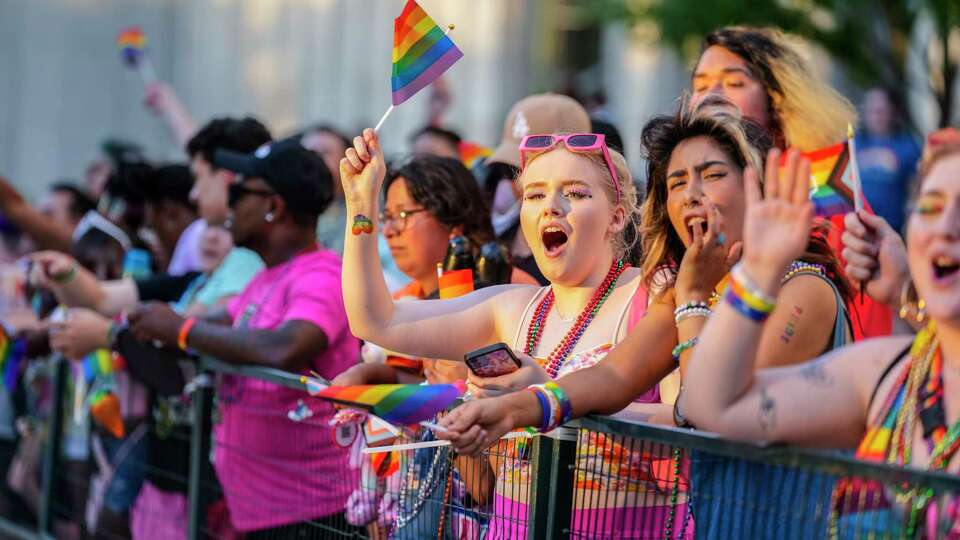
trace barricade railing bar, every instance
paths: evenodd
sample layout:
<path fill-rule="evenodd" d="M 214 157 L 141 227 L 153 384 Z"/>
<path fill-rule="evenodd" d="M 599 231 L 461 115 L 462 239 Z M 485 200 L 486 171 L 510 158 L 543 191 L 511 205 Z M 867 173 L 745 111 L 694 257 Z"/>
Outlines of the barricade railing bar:
<path fill-rule="evenodd" d="M 424 445 L 415 449 L 395 451 L 394 479 L 372 472 L 368 454 L 360 461 L 359 469 L 329 482 L 372 482 L 377 509 L 365 523 L 315 522 L 316 529 L 331 538 L 471 538 L 482 538 L 499 527 L 501 536 L 535 539 L 570 538 L 615 538 L 618 534 L 649 535 L 668 538 L 799 537 L 855 538 L 916 536 L 922 528 L 929 537 L 953 535 L 949 513 L 920 515 L 899 511 L 880 516 L 877 498 L 855 489 L 849 499 L 837 499 L 836 488 L 849 479 L 878 488 L 888 508 L 896 508 L 904 493 L 924 493 L 944 508 L 959 508 L 960 478 L 949 473 L 911 470 L 855 459 L 848 453 L 731 441 L 712 434 L 603 416 L 587 416 L 545 436 L 503 441 L 476 461 L 460 460 L 449 447 Z M 176 478 L 187 485 L 188 539 L 219 537 L 207 522 L 208 507 L 222 495 L 211 465 L 217 374 L 237 375 L 302 390 L 300 375 L 269 368 L 231 365 L 208 357 L 197 361 L 197 376 L 190 384 L 189 465 L 186 478 Z M 54 360 L 52 406 L 47 419 L 48 434 L 42 456 L 41 497 L 35 528 L 0 517 L 0 536 L 27 540 L 55 538 L 55 519 L 69 517 L 57 512 L 58 479 L 64 479 L 61 451 L 69 372 L 65 359 Z M 757 477 L 757 471 L 777 477 L 772 485 Z M 776 484 L 775 493 L 757 493 Z M 434 466 L 444 477 L 433 479 Z M 276 441 L 295 447 L 297 441 Z M 420 437 L 406 442 L 430 442 Z M 501 483 L 509 474 L 514 483 Z"/>

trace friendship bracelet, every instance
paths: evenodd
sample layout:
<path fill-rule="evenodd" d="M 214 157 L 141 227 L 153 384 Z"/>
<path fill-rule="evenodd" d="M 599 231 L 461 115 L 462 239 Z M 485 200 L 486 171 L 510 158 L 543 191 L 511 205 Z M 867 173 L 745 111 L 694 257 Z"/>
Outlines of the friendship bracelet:
<path fill-rule="evenodd" d="M 693 348 L 698 342 L 698 337 L 693 337 L 693 338 L 683 341 L 673 348 L 672 353 L 672 357 L 674 362 L 679 362 L 681 354 L 687 350 Z"/>
<path fill-rule="evenodd" d="M 186 352 L 188 349 L 187 339 L 191 330 L 198 320 L 192 317 L 185 320 L 180 328 L 178 336 L 178 347 L 182 350 Z"/>
<path fill-rule="evenodd" d="M 691 307 L 675 313 L 675 322 L 678 326 L 681 321 L 691 318 L 698 317 L 708 318 L 713 312 L 709 308 L 697 307 Z"/>
<path fill-rule="evenodd" d="M 735 290 L 731 286 L 725 296 L 727 303 L 742 315 L 756 322 L 760 323 L 764 322 L 771 312 L 767 311 L 760 311 L 748 305 L 736 294 Z"/>
<path fill-rule="evenodd" d="M 760 311 L 768 312 L 772 312 L 776 303 L 776 299 L 763 291 L 750 277 L 745 271 L 741 263 L 737 263 L 731 272 L 731 277 L 729 289 L 736 290 L 738 296 L 748 305 Z"/>
<path fill-rule="evenodd" d="M 549 425 L 551 418 L 551 406 L 549 402 L 549 398 L 535 386 L 531 386 L 526 388 L 536 396 L 541 409 L 541 420 L 537 431 L 544 432 Z"/>
<path fill-rule="evenodd" d="M 59 284 L 65 284 L 72 280 L 75 276 L 77 272 L 77 264 L 78 263 L 74 262 L 68 271 L 64 273 L 56 275 L 50 276 L 54 281 Z"/>
<path fill-rule="evenodd" d="M 566 392 L 554 381 L 550 381 L 544 384 L 544 387 L 552 393 L 557 399 L 560 406 L 560 412 L 558 426 L 567 423 L 572 417 L 572 404 Z"/>

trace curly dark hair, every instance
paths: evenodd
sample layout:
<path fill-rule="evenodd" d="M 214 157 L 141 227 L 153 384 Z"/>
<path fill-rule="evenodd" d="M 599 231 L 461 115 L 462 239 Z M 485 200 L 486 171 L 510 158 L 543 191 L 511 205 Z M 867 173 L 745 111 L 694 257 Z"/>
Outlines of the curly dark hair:
<path fill-rule="evenodd" d="M 461 226 L 464 234 L 476 248 L 495 239 L 490 216 L 490 210 L 474 176 L 459 160 L 434 156 L 418 155 L 392 169 L 384 183 L 383 192 L 385 196 L 390 186 L 399 178 L 403 178 L 411 197 L 439 221 L 449 227 Z"/>
<path fill-rule="evenodd" d="M 223 149 L 246 153 L 251 153 L 261 146 L 271 141 L 272 137 L 268 129 L 259 121 L 250 117 L 241 119 L 229 118 L 220 118 L 212 120 L 202 127 L 187 143 L 186 150 L 191 159 L 199 155 L 212 164 L 214 152 L 218 149 Z"/>
<path fill-rule="evenodd" d="M 741 169 L 750 165 L 763 172 L 766 154 L 774 145 L 767 131 L 750 121 L 716 108 L 717 103 L 709 102 L 692 111 L 684 103 L 673 116 L 658 116 L 647 123 L 642 132 L 641 143 L 647 166 L 648 189 L 642 212 L 641 235 L 645 259 L 641 267 L 648 285 L 656 278 L 658 269 L 665 267 L 676 267 L 682 259 L 685 249 L 679 235 L 672 226 L 666 212 L 667 186 L 667 167 L 673 151 L 684 140 L 702 136 L 709 137 Z M 812 231 L 805 253 L 800 257 L 801 261 L 823 265 L 828 277 L 836 286 L 845 300 L 852 298 L 853 291 L 834 252 L 827 241 L 825 227 L 819 226 Z"/>

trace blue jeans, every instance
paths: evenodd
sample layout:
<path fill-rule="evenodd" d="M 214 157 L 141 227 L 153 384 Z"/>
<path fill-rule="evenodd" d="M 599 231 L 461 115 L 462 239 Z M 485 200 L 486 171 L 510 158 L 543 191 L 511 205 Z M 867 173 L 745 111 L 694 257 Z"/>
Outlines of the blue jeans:
<path fill-rule="evenodd" d="M 135 429 L 123 439 L 116 439 L 109 435 L 101 438 L 104 450 L 111 465 L 114 469 L 114 473 L 104 495 L 104 507 L 117 514 L 125 513 L 131 508 L 138 495 L 146 476 L 146 468 L 148 457 L 148 447 L 146 433 L 146 429 Z"/>

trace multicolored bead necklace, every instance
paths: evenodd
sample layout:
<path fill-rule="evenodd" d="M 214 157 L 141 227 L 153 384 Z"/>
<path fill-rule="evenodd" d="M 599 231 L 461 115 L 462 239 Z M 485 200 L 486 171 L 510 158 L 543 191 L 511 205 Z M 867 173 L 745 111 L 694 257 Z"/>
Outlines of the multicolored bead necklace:
<path fill-rule="evenodd" d="M 909 466 L 912 460 L 912 444 L 918 417 L 921 421 L 924 439 L 930 452 L 929 470 L 944 470 L 951 459 L 960 448 L 960 419 L 947 429 L 943 409 L 942 353 L 936 335 L 936 326 L 932 323 L 917 334 L 911 347 L 909 364 L 901 373 L 889 393 L 876 423 L 870 426 L 855 455 L 862 459 L 885 462 L 904 467 Z M 932 489 L 896 485 L 894 490 L 896 501 L 909 507 L 906 534 L 911 537 L 915 535 L 921 512 L 927 509 L 934 494 Z M 863 491 L 875 491 L 883 493 L 883 487 L 875 482 L 864 482 L 859 486 L 849 479 L 842 479 L 834 490 L 830 526 L 831 537 L 836 538 L 840 508 L 846 505 L 844 500 L 852 494 L 862 499 L 867 496 Z"/>
<path fill-rule="evenodd" d="M 606 276 L 578 317 L 573 325 L 553 351 L 547 357 L 545 369 L 552 378 L 556 378 L 560 368 L 566 360 L 605 301 L 613 291 L 619 277 L 627 267 L 622 260 L 615 260 L 611 266 Z M 555 300 L 552 287 L 536 307 L 528 328 L 525 353 L 532 356 L 540 342 L 547 319 Z"/>

